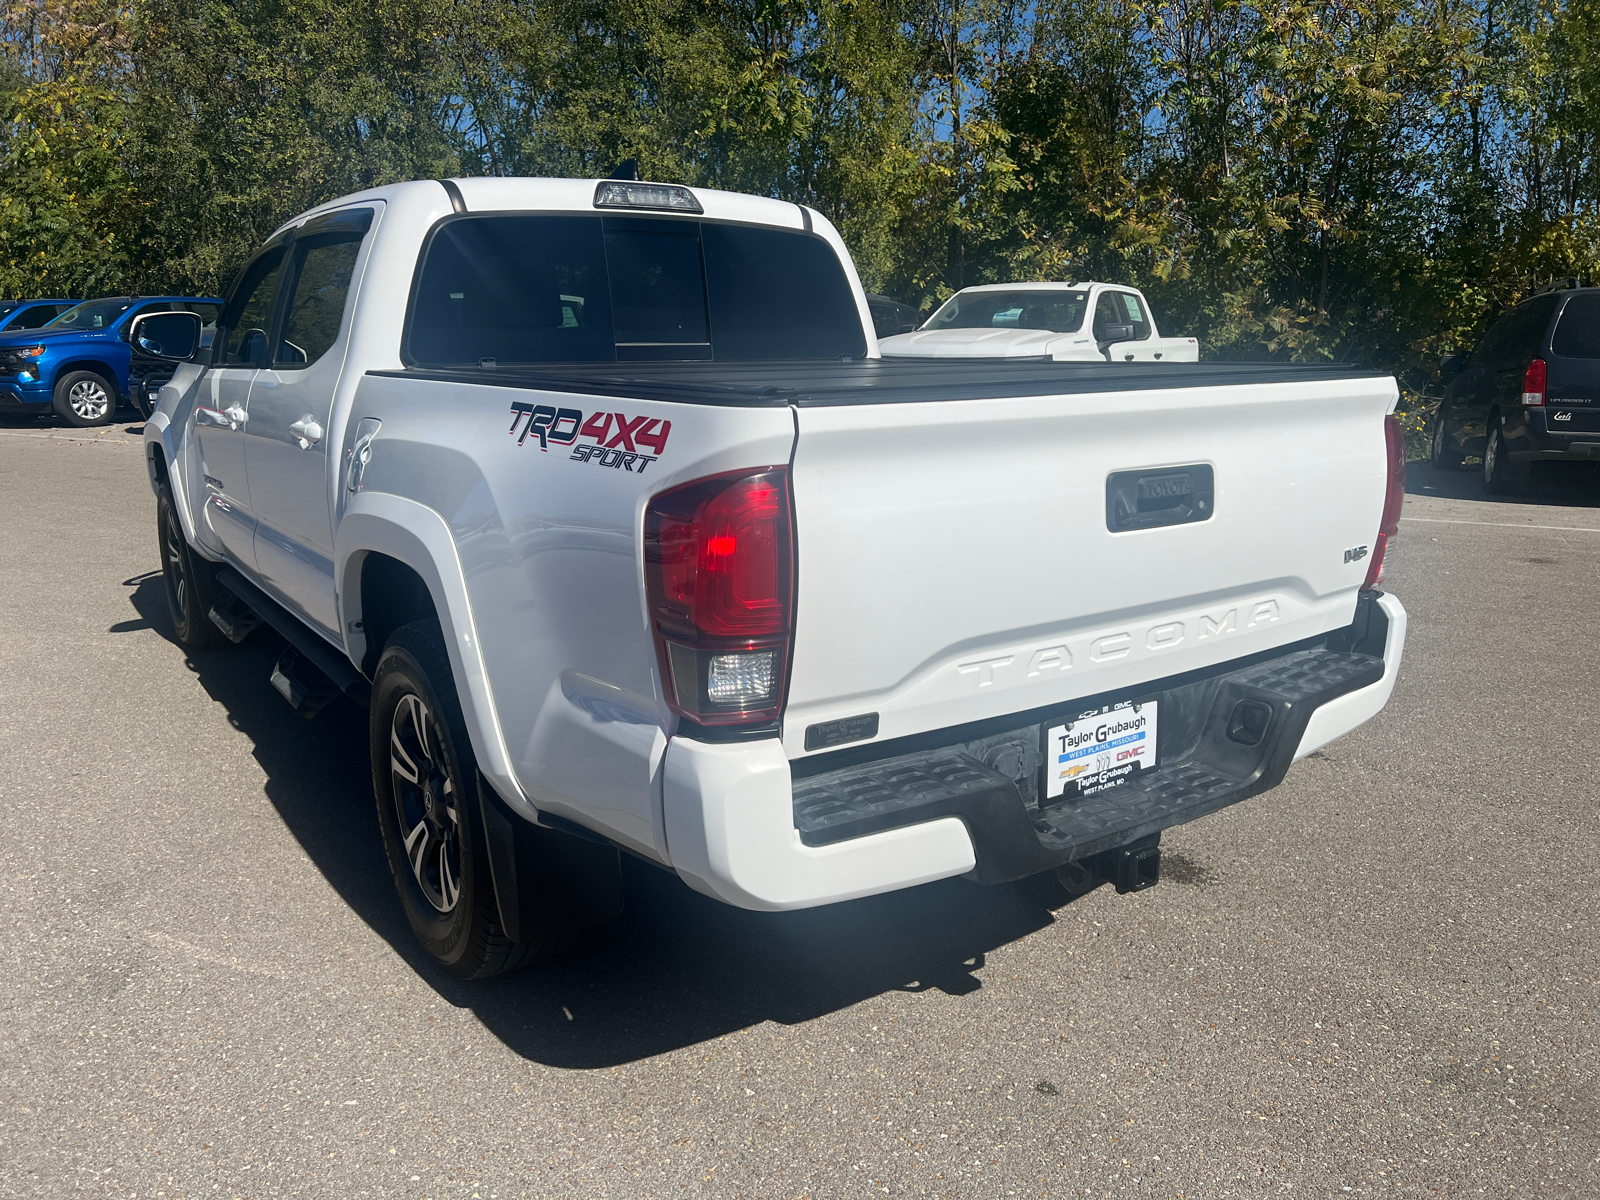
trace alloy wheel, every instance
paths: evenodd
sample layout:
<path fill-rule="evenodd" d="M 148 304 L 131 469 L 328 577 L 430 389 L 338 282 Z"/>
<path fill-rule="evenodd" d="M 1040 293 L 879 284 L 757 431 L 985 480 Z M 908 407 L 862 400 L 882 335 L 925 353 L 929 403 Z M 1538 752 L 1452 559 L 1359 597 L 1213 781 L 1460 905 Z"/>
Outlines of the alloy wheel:
<path fill-rule="evenodd" d="M 412 692 L 402 696 L 391 719 L 390 758 L 393 801 L 401 842 L 415 880 L 430 905 L 440 913 L 451 913 L 461 897 L 461 793 L 450 773 L 437 720 L 420 697 Z"/>
<path fill-rule="evenodd" d="M 109 395 L 103 384 L 93 380 L 80 380 L 71 387 L 68 394 L 69 406 L 80 419 L 87 421 L 99 420 L 109 412 L 111 404 Z"/>

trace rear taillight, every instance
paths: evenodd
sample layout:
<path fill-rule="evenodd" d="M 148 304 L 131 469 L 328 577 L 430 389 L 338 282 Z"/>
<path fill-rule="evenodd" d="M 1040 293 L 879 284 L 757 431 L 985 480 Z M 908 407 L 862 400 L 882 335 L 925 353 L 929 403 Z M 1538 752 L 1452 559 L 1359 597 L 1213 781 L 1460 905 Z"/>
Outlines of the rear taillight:
<path fill-rule="evenodd" d="M 1535 358 L 1529 364 L 1525 372 L 1522 390 L 1522 405 L 1527 406 L 1543 406 L 1545 402 L 1547 379 L 1547 365 L 1544 359 Z"/>
<path fill-rule="evenodd" d="M 1404 433 L 1397 416 L 1391 414 L 1385 418 L 1385 436 L 1387 457 L 1386 490 L 1380 525 L 1374 544 L 1369 568 L 1362 590 L 1374 589 L 1383 582 L 1386 562 L 1392 558 L 1393 543 L 1396 536 L 1405 494 L 1406 454 Z"/>
<path fill-rule="evenodd" d="M 787 470 L 781 466 L 711 476 L 661 493 L 647 506 L 644 528 L 646 592 L 667 702 L 682 716 L 705 725 L 727 726 L 771 722 L 780 714 L 787 668 L 793 587 L 791 523 Z"/>

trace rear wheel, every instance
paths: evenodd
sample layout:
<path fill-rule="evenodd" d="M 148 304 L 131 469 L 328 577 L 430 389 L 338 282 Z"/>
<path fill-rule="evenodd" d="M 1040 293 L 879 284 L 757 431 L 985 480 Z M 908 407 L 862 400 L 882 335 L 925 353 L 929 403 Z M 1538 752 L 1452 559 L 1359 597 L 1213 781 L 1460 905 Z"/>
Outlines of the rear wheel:
<path fill-rule="evenodd" d="M 1491 421 L 1486 436 L 1482 464 L 1482 487 L 1487 494 L 1510 495 L 1520 490 L 1521 482 L 1511 477 L 1511 465 L 1506 453 L 1500 420 L 1496 418 Z"/>
<path fill-rule="evenodd" d="M 180 644 L 192 651 L 209 650 L 227 644 L 227 639 L 209 617 L 215 594 L 217 565 L 196 557 L 188 546 L 168 486 L 162 482 L 158 493 L 157 530 L 167 600 L 176 636 Z"/>
<path fill-rule="evenodd" d="M 516 943 L 505 936 L 493 887 L 476 791 L 476 768 L 439 623 L 431 620 L 407 624 L 394 633 L 379 660 L 372 692 L 370 745 L 378 818 L 390 867 L 409 925 L 430 956 L 454 976 L 467 979 L 484 978 L 522 966 L 554 948 L 552 942 Z"/>
<path fill-rule="evenodd" d="M 113 419 L 117 405 L 116 388 L 102 376 L 92 371 L 73 371 L 65 374 L 58 381 L 54 390 L 53 408 L 57 415 L 72 426 L 80 428 L 107 425 Z"/>

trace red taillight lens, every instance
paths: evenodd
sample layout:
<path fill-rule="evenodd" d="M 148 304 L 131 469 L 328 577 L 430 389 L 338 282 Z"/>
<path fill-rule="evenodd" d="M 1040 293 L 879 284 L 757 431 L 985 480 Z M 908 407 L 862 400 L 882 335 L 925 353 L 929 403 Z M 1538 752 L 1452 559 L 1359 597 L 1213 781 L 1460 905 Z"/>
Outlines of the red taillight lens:
<path fill-rule="evenodd" d="M 1547 365 L 1544 359 L 1535 358 L 1529 363 L 1524 376 L 1522 394 L 1522 405 L 1527 406 L 1544 406 L 1547 381 Z"/>
<path fill-rule="evenodd" d="M 1404 434 L 1397 416 L 1391 415 L 1385 417 L 1385 433 L 1387 460 L 1387 475 L 1386 490 L 1380 525 L 1373 547 L 1369 569 L 1362 590 L 1375 589 L 1383 580 L 1386 561 L 1390 559 L 1394 540 L 1397 534 L 1405 493 L 1406 455 Z"/>
<path fill-rule="evenodd" d="M 659 494 L 647 506 L 644 534 L 646 591 L 669 704 L 683 715 L 701 723 L 722 725 L 765 722 L 775 719 L 781 707 L 792 603 L 792 560 L 787 469 L 770 467 L 710 477 Z"/>

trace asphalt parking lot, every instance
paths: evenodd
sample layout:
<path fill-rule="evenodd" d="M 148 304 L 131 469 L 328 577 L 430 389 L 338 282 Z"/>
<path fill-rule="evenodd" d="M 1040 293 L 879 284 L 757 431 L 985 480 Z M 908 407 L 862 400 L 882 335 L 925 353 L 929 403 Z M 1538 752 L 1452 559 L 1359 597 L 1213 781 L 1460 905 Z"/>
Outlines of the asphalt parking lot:
<path fill-rule="evenodd" d="M 1600 665 L 1600 483 L 1585 474 L 1554 475 L 1514 502 L 1486 502 L 1470 473 L 1442 476 L 1416 463 L 1392 586 L 1412 614 L 1405 666 L 1391 706 L 1378 720 L 1295 767 L 1279 790 L 1169 834 L 1163 885 L 1125 898 L 1104 888 L 1072 903 L 1050 877 L 990 890 L 958 880 L 829 909 L 774 917 L 724 908 L 646 866 L 628 871 L 628 910 L 609 935 L 553 969 L 469 986 L 442 976 L 413 947 L 383 863 L 367 778 L 364 714 L 346 706 L 304 723 L 265 683 L 275 651 L 265 630 L 243 646 L 190 659 L 170 640 L 136 424 L 82 438 L 61 427 L 0 427 L 0 602 L 6 615 L 0 649 L 0 898 L 9 917 L 0 982 L 0 1195 L 38 1197 L 615 1197 L 1600 1196 L 1597 706 Z"/>

